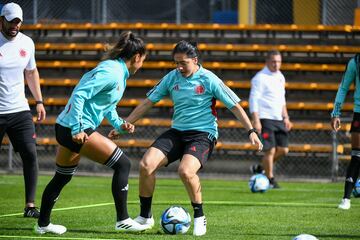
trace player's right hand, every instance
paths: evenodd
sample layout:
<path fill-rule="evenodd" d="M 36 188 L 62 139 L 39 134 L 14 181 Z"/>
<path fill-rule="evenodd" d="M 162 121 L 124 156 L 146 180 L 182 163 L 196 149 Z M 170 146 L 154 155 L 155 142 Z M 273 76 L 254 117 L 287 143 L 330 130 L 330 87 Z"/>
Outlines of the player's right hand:
<path fill-rule="evenodd" d="M 77 134 L 72 136 L 72 140 L 76 143 L 81 144 L 85 143 L 88 139 L 89 138 L 87 134 L 85 132 L 81 132 Z"/>
<path fill-rule="evenodd" d="M 331 126 L 333 130 L 338 131 L 341 127 L 341 122 L 339 117 L 333 117 L 331 120 Z"/>

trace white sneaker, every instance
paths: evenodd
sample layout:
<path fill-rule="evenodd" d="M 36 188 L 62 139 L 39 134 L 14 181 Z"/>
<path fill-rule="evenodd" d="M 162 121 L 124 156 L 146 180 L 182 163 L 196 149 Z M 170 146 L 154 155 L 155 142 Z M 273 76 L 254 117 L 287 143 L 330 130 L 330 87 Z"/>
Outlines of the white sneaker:
<path fill-rule="evenodd" d="M 205 216 L 201 216 L 203 217 L 194 218 L 194 226 L 193 235 L 198 236 L 200 236 L 205 235 L 206 231 L 206 227 L 207 221 L 206 223 L 206 218 Z"/>
<path fill-rule="evenodd" d="M 133 220 L 142 225 L 150 226 L 148 227 L 151 228 L 154 226 L 154 219 L 152 215 L 151 218 L 145 218 L 139 215 L 140 216 L 138 216 Z"/>
<path fill-rule="evenodd" d="M 55 225 L 50 223 L 48 226 L 42 227 L 38 226 L 38 224 L 35 225 L 34 228 L 35 233 L 40 234 L 51 233 L 60 235 L 66 232 L 67 230 L 65 226 L 59 225 Z"/>
<path fill-rule="evenodd" d="M 130 218 L 127 218 L 127 219 L 120 221 L 116 222 L 115 229 L 116 230 L 122 232 L 141 232 L 146 230 L 150 228 L 148 225 L 142 225 Z"/>
<path fill-rule="evenodd" d="M 338 208 L 345 210 L 351 209 L 350 208 L 351 206 L 350 199 L 344 198 L 343 200 L 342 198 L 340 205 L 339 203 Z"/>

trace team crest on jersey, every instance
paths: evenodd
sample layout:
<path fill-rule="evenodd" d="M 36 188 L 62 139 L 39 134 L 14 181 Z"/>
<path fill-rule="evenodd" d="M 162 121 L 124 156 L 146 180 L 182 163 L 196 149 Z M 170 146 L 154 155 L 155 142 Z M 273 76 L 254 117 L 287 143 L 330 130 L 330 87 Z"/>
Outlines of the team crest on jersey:
<path fill-rule="evenodd" d="M 27 53 L 26 50 L 22 49 L 20 49 L 20 53 L 19 51 L 21 57 L 24 57 L 22 58 L 26 57 Z"/>
<path fill-rule="evenodd" d="M 203 94 L 205 90 L 203 86 L 201 85 L 199 85 L 195 87 L 195 93 L 198 94 Z"/>

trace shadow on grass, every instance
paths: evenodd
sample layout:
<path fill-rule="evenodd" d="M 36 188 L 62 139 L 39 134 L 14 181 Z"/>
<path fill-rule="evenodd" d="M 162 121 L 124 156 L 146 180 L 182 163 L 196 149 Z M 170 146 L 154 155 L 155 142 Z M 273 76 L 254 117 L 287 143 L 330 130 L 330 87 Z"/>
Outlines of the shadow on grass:
<path fill-rule="evenodd" d="M 164 233 L 159 230 L 155 231 L 154 230 L 150 230 L 142 232 L 122 232 L 113 230 L 113 231 L 90 230 L 81 229 L 67 229 L 67 232 L 65 233 L 72 234 L 70 233 L 89 234 L 112 234 L 110 235 L 117 234 L 125 234 L 138 235 L 142 234 L 147 235 L 164 235 Z M 2 227 L 0 230 L 0 235 L 2 231 L 28 231 L 35 234 L 33 230 L 33 228 L 24 228 L 18 227 L 14 228 L 6 227 Z M 52 234 L 55 235 L 57 234 Z"/>
<path fill-rule="evenodd" d="M 320 235 L 313 235 L 316 237 L 320 239 L 325 239 L 327 238 L 332 239 L 336 238 L 337 239 L 360 239 L 360 235 L 356 235 L 338 234 L 322 234 Z M 295 233 L 293 234 L 240 234 L 238 235 L 247 236 L 262 236 L 262 237 L 266 236 L 273 237 L 273 238 L 281 236 L 284 237 L 289 237 L 289 239 L 291 239 L 298 235 L 299 235 L 299 233 Z"/>
<path fill-rule="evenodd" d="M 156 235 L 162 236 L 160 235 L 164 236 L 167 234 L 165 234 L 159 230 L 149 230 L 141 233 L 127 232 L 107 231 L 94 230 L 76 229 L 68 229 L 67 234 L 67 235 L 73 233 L 84 234 L 88 234 L 94 236 L 91 234 L 107 234 L 111 235 L 118 234 L 141 235 L 150 236 L 158 236 Z M 313 235 L 318 238 L 323 239 L 328 239 L 326 238 L 333 239 L 360 239 L 360 235 L 337 234 L 323 234 L 319 235 Z M 299 235 L 299 233 L 289 234 L 265 234 L 261 233 L 263 234 L 239 234 L 239 236 L 244 236 L 242 237 L 251 236 L 255 237 L 257 236 L 262 237 L 267 236 L 270 238 L 274 239 L 279 236 L 284 237 L 289 237 L 289 240 L 290 239 L 298 235 Z M 33 233 L 33 228 L 23 228 L 19 227 L 13 228 L 6 228 L 6 227 L 0 229 L 0 237 L 2 231 L 28 231 L 34 234 L 35 235 L 34 231 Z M 53 234 L 51 235 L 58 236 L 54 234 Z M 211 236 L 211 234 L 208 235 Z M 87 236 L 82 236 L 85 237 Z"/>

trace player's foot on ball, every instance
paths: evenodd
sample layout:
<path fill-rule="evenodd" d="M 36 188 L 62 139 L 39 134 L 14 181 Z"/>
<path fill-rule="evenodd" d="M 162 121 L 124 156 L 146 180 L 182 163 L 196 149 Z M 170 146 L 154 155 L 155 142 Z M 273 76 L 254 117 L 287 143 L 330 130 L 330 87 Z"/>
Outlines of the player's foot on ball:
<path fill-rule="evenodd" d="M 55 225 L 50 223 L 48 226 L 40 227 L 37 223 L 34 227 L 34 229 L 35 233 L 40 234 L 51 233 L 60 235 L 66 232 L 67 231 L 66 227 L 65 227 L 61 225 Z"/>
<path fill-rule="evenodd" d="M 154 226 L 154 219 L 152 215 L 150 218 L 145 218 L 139 215 L 140 216 L 138 216 L 133 220 L 136 222 L 142 225 L 150 226 L 148 227 L 151 228 Z"/>
<path fill-rule="evenodd" d="M 24 212 L 23 216 L 26 217 L 39 218 L 40 214 L 39 210 L 37 209 L 39 208 L 33 207 L 26 207 L 24 208 Z"/>
<path fill-rule="evenodd" d="M 197 236 L 201 236 L 206 234 L 206 227 L 207 221 L 206 223 L 206 218 L 207 217 L 204 216 L 200 217 L 194 218 L 194 226 L 193 235 Z"/>
<path fill-rule="evenodd" d="M 272 178 L 269 180 L 270 184 L 270 188 L 273 189 L 279 189 L 280 187 L 280 186 L 277 181 L 273 178 Z"/>
<path fill-rule="evenodd" d="M 350 209 L 351 206 L 350 199 L 345 198 L 343 199 L 342 199 L 340 204 L 338 206 L 339 209 L 347 210 Z"/>
<path fill-rule="evenodd" d="M 142 225 L 130 218 L 127 218 L 127 219 L 120 221 L 116 222 L 115 229 L 116 231 L 125 232 L 141 232 L 151 228 L 147 225 Z"/>

